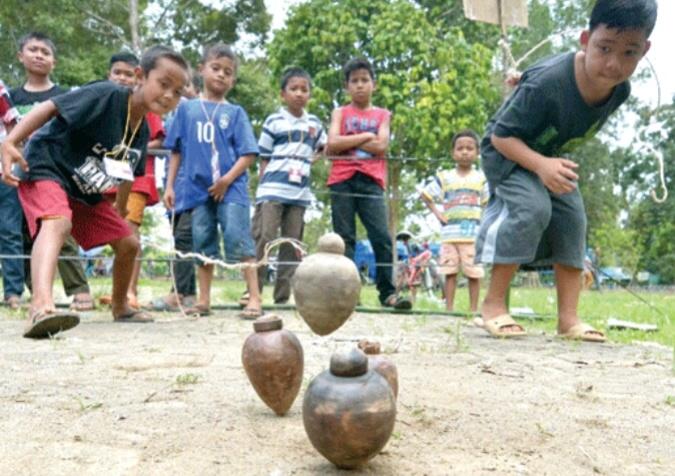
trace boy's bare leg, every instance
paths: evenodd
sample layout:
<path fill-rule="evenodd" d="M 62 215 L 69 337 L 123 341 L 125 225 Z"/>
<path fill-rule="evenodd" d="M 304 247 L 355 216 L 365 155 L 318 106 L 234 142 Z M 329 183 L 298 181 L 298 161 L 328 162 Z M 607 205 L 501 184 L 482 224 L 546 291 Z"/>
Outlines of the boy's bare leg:
<path fill-rule="evenodd" d="M 249 300 L 245 309 L 261 310 L 262 308 L 261 294 L 259 290 L 258 283 L 257 268 L 253 267 L 247 267 L 241 270 L 249 292 Z M 243 259 L 242 262 L 249 263 L 254 263 L 255 259 L 251 257 Z"/>
<path fill-rule="evenodd" d="M 125 316 L 134 311 L 128 306 L 127 292 L 129 288 L 134 261 L 140 246 L 138 240 L 133 234 L 124 238 L 113 241 L 110 244 L 114 251 L 115 255 L 112 274 L 113 281 L 112 300 L 111 304 L 113 317 Z"/>
<path fill-rule="evenodd" d="M 451 312 L 454 308 L 454 299 L 456 290 L 457 274 L 449 274 L 445 276 L 445 292 L 446 310 Z"/>
<path fill-rule="evenodd" d="M 558 333 L 562 334 L 567 332 L 573 326 L 580 323 L 578 315 L 578 306 L 582 282 L 582 270 L 564 265 L 560 264 L 554 264 L 558 305 L 558 314 L 559 318 L 558 325 Z M 597 335 L 603 335 L 598 332 Z"/>
<path fill-rule="evenodd" d="M 199 289 L 198 306 L 206 310 L 210 309 L 210 295 L 214 269 L 214 265 L 206 265 L 198 266 L 197 272 Z"/>
<path fill-rule="evenodd" d="M 494 264 L 492 270 L 490 282 L 486 296 L 481 307 L 481 313 L 484 321 L 488 321 L 504 314 L 508 314 L 508 307 L 506 303 L 506 298 L 511 281 L 518 268 L 518 264 Z M 517 325 L 503 327 L 500 331 L 505 332 L 517 332 L 522 331 L 521 326 Z"/>
<path fill-rule="evenodd" d="M 53 284 L 57 267 L 58 257 L 66 237 L 70 234 L 71 222 L 65 218 L 55 218 L 53 219 L 43 219 L 32 249 L 31 258 L 32 299 L 31 304 L 32 312 L 50 310 L 55 310 L 53 298 Z"/>
<path fill-rule="evenodd" d="M 140 237 L 139 226 L 133 222 L 127 221 L 135 236 L 139 243 L 139 247 L 138 252 L 134 260 L 132 270 L 129 288 L 127 294 L 129 301 L 133 303 L 137 303 L 138 293 L 138 282 L 140 274 L 141 262 L 136 259 L 141 257 Z"/>
<path fill-rule="evenodd" d="M 476 313 L 478 309 L 478 303 L 480 291 L 480 279 L 476 278 L 468 278 L 468 283 L 470 306 L 470 310 L 472 313 Z"/>

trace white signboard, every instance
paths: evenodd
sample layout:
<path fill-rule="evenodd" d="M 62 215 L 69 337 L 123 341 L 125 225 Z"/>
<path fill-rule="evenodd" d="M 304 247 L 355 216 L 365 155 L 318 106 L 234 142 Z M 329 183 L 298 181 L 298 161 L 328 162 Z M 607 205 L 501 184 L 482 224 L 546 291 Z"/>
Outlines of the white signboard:
<path fill-rule="evenodd" d="M 463 0 L 464 12 L 466 17 L 472 20 L 501 25 L 499 11 L 501 2 L 502 17 L 502 21 L 505 26 L 511 26 L 528 27 L 528 19 L 527 0 Z"/>

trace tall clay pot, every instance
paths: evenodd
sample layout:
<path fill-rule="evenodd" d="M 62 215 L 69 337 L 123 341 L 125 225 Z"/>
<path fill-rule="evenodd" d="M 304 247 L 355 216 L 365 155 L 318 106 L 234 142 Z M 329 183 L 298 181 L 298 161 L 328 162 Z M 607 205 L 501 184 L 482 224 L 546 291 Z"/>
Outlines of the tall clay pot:
<path fill-rule="evenodd" d="M 312 444 L 322 455 L 339 468 L 351 469 L 362 465 L 379 453 L 386 444 L 393 430 L 396 416 L 395 398 L 388 382 L 378 373 L 368 369 L 368 359 L 364 353 L 355 348 L 349 351 L 337 353 L 332 356 L 329 370 L 323 372 L 313 379 L 306 391 L 303 404 L 303 421 L 306 432 Z"/>
<path fill-rule="evenodd" d="M 259 318 L 253 323 L 254 333 L 248 336 L 242 348 L 242 362 L 247 375 L 256 392 L 266 405 L 270 407 L 277 415 L 281 416 L 287 413 L 298 393 L 302 382 L 304 360 L 302 347 L 298 339 L 292 332 L 282 329 L 283 325 L 281 318 L 275 315 L 268 315 Z"/>
<path fill-rule="evenodd" d="M 297 310 L 311 329 L 318 335 L 328 335 L 341 326 L 353 312 L 358 302 L 361 287 L 361 283 L 358 271 L 354 262 L 344 256 L 344 243 L 341 237 L 333 232 L 320 237 L 318 244 L 318 252 L 305 258 L 295 271 L 292 282 L 292 289 Z"/>
<path fill-rule="evenodd" d="M 387 380 L 391 387 L 395 398 L 398 396 L 398 374 L 396 366 L 391 360 L 381 354 L 381 347 L 379 342 L 374 342 L 366 340 L 362 340 L 358 343 L 358 347 L 368 356 L 369 362 L 369 369 L 376 371 Z"/>

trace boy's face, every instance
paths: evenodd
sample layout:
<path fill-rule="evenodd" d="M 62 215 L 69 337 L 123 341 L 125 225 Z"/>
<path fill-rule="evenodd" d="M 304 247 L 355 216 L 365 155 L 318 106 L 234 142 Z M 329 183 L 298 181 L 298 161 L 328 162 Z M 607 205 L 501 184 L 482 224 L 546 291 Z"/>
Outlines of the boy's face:
<path fill-rule="evenodd" d="M 591 32 L 587 30 L 582 33 L 580 39 L 582 50 L 585 54 L 584 69 L 587 76 L 597 86 L 609 89 L 627 80 L 634 72 L 640 60 L 649 50 L 650 44 L 644 31 L 635 29 L 625 30 L 619 30 L 615 28 L 608 28 L 604 25 L 600 25 Z"/>
<path fill-rule="evenodd" d="M 466 167 L 472 165 L 477 160 L 478 154 L 478 145 L 473 137 L 459 137 L 455 142 L 452 153 L 454 161 L 460 166 Z"/>
<path fill-rule="evenodd" d="M 236 64 L 231 58 L 225 57 L 211 58 L 200 66 L 200 72 L 203 78 L 203 84 L 204 90 L 214 95 L 221 96 L 225 96 L 234 86 L 236 79 Z"/>
<path fill-rule="evenodd" d="M 44 76 L 48 76 L 53 69 L 56 61 L 51 48 L 48 44 L 40 40 L 34 39 L 29 39 L 18 54 L 18 58 L 28 73 Z"/>
<path fill-rule="evenodd" d="M 300 113 L 303 111 L 309 100 L 311 92 L 311 88 L 308 80 L 303 77 L 290 77 L 285 87 L 281 92 L 281 97 L 284 102 L 292 112 Z"/>
<path fill-rule="evenodd" d="M 188 80 L 187 71 L 173 61 L 167 58 L 159 58 L 154 68 L 145 76 L 140 74 L 139 83 L 140 87 L 137 91 L 141 90 L 143 103 L 147 109 L 161 116 L 172 110 L 177 106 L 184 88 Z"/>
<path fill-rule="evenodd" d="M 119 61 L 112 64 L 109 72 L 108 79 L 113 82 L 126 87 L 133 88 L 136 84 L 136 67 L 128 63 L 121 61 Z"/>
<path fill-rule="evenodd" d="M 358 69 L 351 72 L 346 85 L 348 92 L 354 102 L 361 103 L 369 102 L 371 95 L 375 88 L 375 84 L 367 69 Z"/>

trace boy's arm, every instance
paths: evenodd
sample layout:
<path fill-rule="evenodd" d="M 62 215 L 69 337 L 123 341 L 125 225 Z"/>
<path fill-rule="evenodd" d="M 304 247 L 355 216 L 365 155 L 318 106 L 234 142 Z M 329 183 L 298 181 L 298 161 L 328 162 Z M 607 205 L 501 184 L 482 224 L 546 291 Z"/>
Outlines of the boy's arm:
<path fill-rule="evenodd" d="M 422 192 L 420 196 L 428 208 L 433 214 L 441 223 L 445 225 L 447 221 L 443 215 L 438 209 L 433 201 L 426 193 Z"/>
<path fill-rule="evenodd" d="M 164 192 L 164 204 L 169 209 L 173 209 L 175 205 L 175 197 L 174 184 L 180 165 L 182 157 L 180 153 L 175 151 L 171 153 L 167 175 L 166 188 Z"/>
<path fill-rule="evenodd" d="M 369 152 L 375 155 L 382 155 L 386 153 L 389 145 L 390 135 L 390 118 L 388 115 L 380 124 L 376 138 L 365 143 L 360 146 L 362 150 Z"/>
<path fill-rule="evenodd" d="M 326 154 L 331 155 L 338 155 L 343 152 L 362 146 L 366 143 L 377 139 L 376 135 L 370 132 L 365 132 L 352 135 L 340 135 L 342 116 L 342 111 L 338 108 L 333 111 L 331 118 L 331 123 L 329 128 L 327 145 L 326 146 Z"/>
<path fill-rule="evenodd" d="M 19 145 L 34 132 L 38 129 L 58 113 L 57 107 L 53 101 L 48 100 L 33 108 L 11 131 L 2 143 L 2 167 L 3 175 L 2 180 L 7 184 L 16 188 L 21 180 L 12 173 L 12 164 L 17 162 L 26 173 L 29 169 L 28 165 L 19 149 Z"/>
<path fill-rule="evenodd" d="M 255 154 L 250 154 L 239 157 L 233 166 L 229 169 L 227 173 L 220 177 L 217 182 L 208 189 L 209 194 L 218 202 L 222 201 L 230 185 L 254 163 L 256 156 Z"/>
<path fill-rule="evenodd" d="M 122 218 L 126 218 L 128 212 L 127 207 L 128 197 L 132 187 L 133 182 L 125 180 L 118 185 L 115 202 L 115 207 Z"/>
<path fill-rule="evenodd" d="M 259 177 L 260 179 L 263 177 L 265 169 L 269 163 L 269 159 L 261 159 L 259 167 Z"/>
<path fill-rule="evenodd" d="M 147 149 L 161 149 L 163 145 L 163 135 L 162 137 L 154 139 L 149 141 L 147 145 Z"/>
<path fill-rule="evenodd" d="M 573 171 L 579 166 L 575 162 L 562 158 L 551 158 L 543 156 L 532 149 L 523 141 L 516 137 L 500 137 L 493 134 L 491 138 L 492 145 L 503 155 L 508 159 L 516 163 L 539 176 L 545 186 L 552 192 L 556 194 L 563 194 L 571 192 L 576 188 L 576 181 L 580 177 Z"/>

